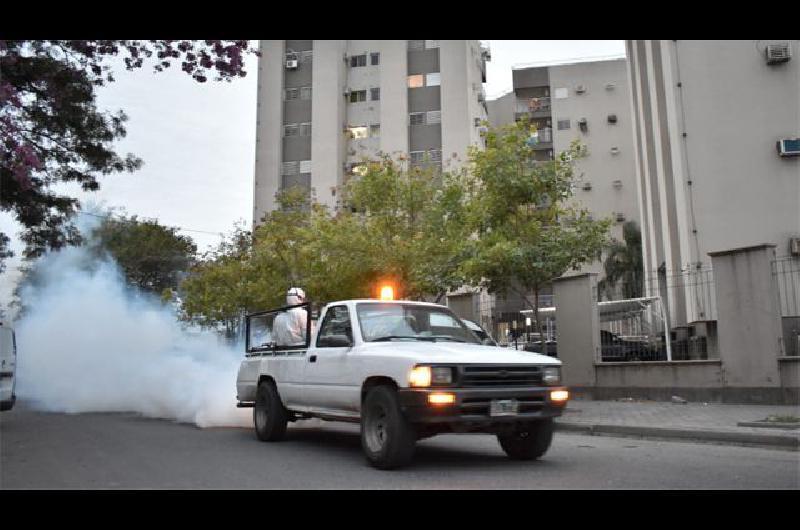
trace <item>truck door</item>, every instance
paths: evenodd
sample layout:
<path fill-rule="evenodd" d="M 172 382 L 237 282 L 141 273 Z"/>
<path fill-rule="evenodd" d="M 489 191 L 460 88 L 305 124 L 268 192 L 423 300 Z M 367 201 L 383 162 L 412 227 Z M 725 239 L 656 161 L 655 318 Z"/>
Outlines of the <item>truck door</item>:
<path fill-rule="evenodd" d="M 353 345 L 353 330 L 349 311 L 347 305 L 336 305 L 328 308 L 321 322 L 315 343 L 309 351 L 306 360 L 304 378 L 304 404 L 316 409 L 329 409 L 343 411 L 358 412 L 358 397 L 361 388 L 356 380 L 356 374 L 347 369 L 349 355 Z"/>

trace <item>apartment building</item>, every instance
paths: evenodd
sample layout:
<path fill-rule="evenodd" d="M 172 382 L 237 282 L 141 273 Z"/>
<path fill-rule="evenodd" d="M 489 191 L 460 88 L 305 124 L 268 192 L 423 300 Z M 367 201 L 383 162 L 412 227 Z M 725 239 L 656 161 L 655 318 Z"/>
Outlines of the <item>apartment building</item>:
<path fill-rule="evenodd" d="M 257 223 L 275 207 L 275 193 L 284 188 L 298 186 L 313 192 L 317 201 L 331 208 L 337 207 L 343 184 L 360 170 L 363 159 L 386 154 L 406 157 L 411 164 L 431 163 L 447 168 L 465 161 L 468 145 L 480 145 L 480 122 L 488 117 L 482 83 L 486 80 L 486 61 L 490 59 L 489 50 L 476 40 L 286 40 L 260 42 L 256 162 L 255 166 L 253 222 Z"/>
<path fill-rule="evenodd" d="M 713 293 L 702 298 L 694 277 L 710 270 L 709 253 L 767 243 L 775 244 L 777 255 L 792 258 L 791 240 L 800 237 L 800 156 L 800 40 L 776 40 L 704 41 L 626 41 L 634 123 L 635 155 L 642 223 L 645 272 L 648 286 L 657 286 L 652 294 L 660 294 L 667 301 L 672 326 L 687 326 L 699 321 L 714 320 Z"/>
<path fill-rule="evenodd" d="M 577 61 L 515 68 L 512 73 L 513 89 L 499 98 L 488 101 L 488 121 L 496 128 L 526 118 L 538 128 L 533 141 L 534 157 L 538 160 L 552 160 L 559 152 L 567 150 L 575 139 L 586 146 L 587 156 L 578 163 L 574 200 L 590 211 L 595 219 L 612 217 L 614 223 L 611 230 L 612 237 L 622 240 L 622 223 L 630 220 L 639 223 L 640 218 L 637 192 L 628 72 L 625 58 L 609 58 L 605 60 Z M 530 323 L 522 317 L 520 311 L 529 308 L 518 295 L 510 293 L 503 296 L 467 288 L 448 294 L 448 305 L 462 317 L 480 322 L 500 340 L 505 341 L 509 333 L 530 331 Z M 604 269 L 601 260 L 585 265 L 580 272 L 595 272 L 604 277 Z M 554 302 L 551 289 L 545 288 L 540 294 L 540 306 L 551 306 Z M 547 334 L 552 337 L 554 323 L 547 322 Z"/>
<path fill-rule="evenodd" d="M 632 136 L 633 132 L 627 65 L 625 58 L 571 62 L 529 67 L 518 67 L 513 70 L 513 91 L 488 102 L 489 120 L 493 126 L 502 126 L 526 117 L 538 128 L 534 146 L 536 159 L 551 160 L 558 153 L 566 150 L 575 139 L 587 146 L 587 156 L 577 164 L 577 179 L 574 199 L 590 211 L 596 219 L 612 217 L 614 224 L 611 231 L 612 236 L 622 241 L 622 224 L 630 220 L 639 223 L 640 217 L 636 184 L 635 161 Z M 603 272 L 600 261 L 584 266 L 583 272 Z"/>

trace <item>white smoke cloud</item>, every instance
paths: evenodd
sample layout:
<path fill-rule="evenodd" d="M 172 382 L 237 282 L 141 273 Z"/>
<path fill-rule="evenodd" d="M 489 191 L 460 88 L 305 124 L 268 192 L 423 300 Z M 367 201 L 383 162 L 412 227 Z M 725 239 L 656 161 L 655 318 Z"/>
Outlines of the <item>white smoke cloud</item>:
<path fill-rule="evenodd" d="M 16 325 L 18 354 L 17 391 L 19 398 L 42 410 L 68 413 L 121 411 L 136 412 L 148 417 L 167 418 L 203 426 L 251 426 L 251 409 L 236 409 L 236 376 L 243 352 L 222 344 L 214 333 L 183 330 L 171 307 L 126 287 L 122 274 L 114 261 L 94 262 L 85 249 L 72 247 L 47 254 L 36 265 L 42 279 L 38 286 L 26 286 L 22 291 L 22 300 L 29 309 Z"/>

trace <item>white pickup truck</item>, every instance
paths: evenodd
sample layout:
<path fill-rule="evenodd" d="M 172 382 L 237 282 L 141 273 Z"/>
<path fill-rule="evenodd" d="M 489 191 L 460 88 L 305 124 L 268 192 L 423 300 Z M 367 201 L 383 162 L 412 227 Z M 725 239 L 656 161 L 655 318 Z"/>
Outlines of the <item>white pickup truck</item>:
<path fill-rule="evenodd" d="M 283 440 L 289 422 L 310 418 L 360 423 L 362 446 L 368 461 L 379 469 L 395 468 L 410 463 L 417 440 L 442 433 L 481 432 L 496 434 L 502 448 L 512 459 L 535 459 L 548 451 L 553 435 L 553 418 L 561 415 L 570 394 L 560 381 L 560 360 L 538 354 L 485 345 L 447 306 L 411 301 L 350 300 L 327 304 L 322 310 L 317 328 L 313 330 L 309 303 L 248 315 L 246 353 L 237 376 L 237 407 L 252 407 L 256 436 L 263 441 Z M 288 311 L 307 310 L 305 342 L 285 345 L 274 342 L 273 325 L 278 315 Z"/>

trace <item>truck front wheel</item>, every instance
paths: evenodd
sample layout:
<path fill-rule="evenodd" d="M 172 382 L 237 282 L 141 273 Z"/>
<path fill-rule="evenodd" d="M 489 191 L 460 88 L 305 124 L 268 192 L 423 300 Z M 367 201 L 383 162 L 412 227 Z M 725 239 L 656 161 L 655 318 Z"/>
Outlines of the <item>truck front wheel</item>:
<path fill-rule="evenodd" d="M 412 460 L 416 439 L 415 429 L 402 414 L 396 392 L 388 386 L 378 386 L 369 390 L 362 407 L 361 428 L 361 436 L 362 448 L 369 463 L 378 469 L 390 469 L 407 465 Z"/>
<path fill-rule="evenodd" d="M 496 435 L 502 448 L 509 458 L 516 460 L 533 460 L 543 455 L 548 449 L 552 441 L 554 428 L 554 424 L 552 419 L 548 419 L 527 423 L 516 428 L 513 432 L 500 434 Z"/>
<path fill-rule="evenodd" d="M 283 439 L 286 433 L 288 418 L 288 412 L 285 408 L 276 389 L 274 384 L 270 381 L 262 381 L 259 385 L 257 391 L 253 415 L 256 434 L 259 440 L 264 441 L 278 441 Z"/>

